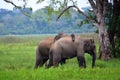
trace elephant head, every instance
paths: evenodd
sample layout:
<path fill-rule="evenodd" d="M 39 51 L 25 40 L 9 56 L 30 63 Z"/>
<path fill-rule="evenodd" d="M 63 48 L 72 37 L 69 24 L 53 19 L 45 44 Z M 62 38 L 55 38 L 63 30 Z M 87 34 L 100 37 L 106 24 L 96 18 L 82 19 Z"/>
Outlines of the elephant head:
<path fill-rule="evenodd" d="M 92 38 L 84 38 L 84 51 L 92 56 L 92 67 L 94 67 L 96 58 L 96 47 L 94 41 L 94 39 Z"/>

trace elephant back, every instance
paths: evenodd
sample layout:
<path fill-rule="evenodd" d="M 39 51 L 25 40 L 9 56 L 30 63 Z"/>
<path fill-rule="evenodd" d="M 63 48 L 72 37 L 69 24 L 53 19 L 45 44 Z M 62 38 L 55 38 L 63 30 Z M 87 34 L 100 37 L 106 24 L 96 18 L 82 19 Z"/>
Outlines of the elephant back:
<path fill-rule="evenodd" d="M 54 42 L 60 39 L 60 38 L 68 36 L 67 34 L 63 33 L 58 33 L 54 38 Z"/>
<path fill-rule="evenodd" d="M 54 40 L 54 38 L 52 37 L 47 37 L 47 38 L 39 42 L 39 47 L 46 47 L 50 48 Z"/>

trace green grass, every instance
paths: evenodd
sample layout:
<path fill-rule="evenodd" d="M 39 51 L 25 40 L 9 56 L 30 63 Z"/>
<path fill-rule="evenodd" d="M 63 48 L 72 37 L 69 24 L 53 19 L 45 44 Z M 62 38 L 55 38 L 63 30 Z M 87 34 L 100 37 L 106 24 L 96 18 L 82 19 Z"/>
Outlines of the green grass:
<path fill-rule="evenodd" d="M 112 59 L 108 61 L 102 61 L 97 59 L 96 62 L 95 68 L 92 69 L 91 66 L 91 56 L 87 54 L 85 54 L 86 61 L 87 67 L 86 69 L 80 68 L 78 66 L 77 59 L 75 58 L 67 60 L 67 63 L 63 65 L 59 65 L 59 67 L 58 68 L 54 68 L 52 67 L 46 70 L 44 66 L 41 68 L 35 70 L 34 68 L 35 60 L 35 50 L 39 41 L 43 39 L 47 36 L 50 36 L 48 35 L 39 35 L 35 36 L 33 35 L 31 36 L 4 36 L 0 37 L 0 80 L 120 80 L 120 60 L 118 59 Z M 98 44 L 96 44 L 97 46 L 98 48 Z"/>

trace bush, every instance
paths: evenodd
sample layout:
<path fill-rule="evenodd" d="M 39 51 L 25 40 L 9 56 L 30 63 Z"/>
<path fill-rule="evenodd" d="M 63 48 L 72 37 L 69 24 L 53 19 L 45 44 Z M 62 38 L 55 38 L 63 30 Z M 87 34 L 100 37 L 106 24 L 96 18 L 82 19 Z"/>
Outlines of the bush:
<path fill-rule="evenodd" d="M 120 39 L 117 38 L 115 41 L 115 46 L 116 47 L 112 48 L 113 57 L 118 58 L 120 57 Z"/>

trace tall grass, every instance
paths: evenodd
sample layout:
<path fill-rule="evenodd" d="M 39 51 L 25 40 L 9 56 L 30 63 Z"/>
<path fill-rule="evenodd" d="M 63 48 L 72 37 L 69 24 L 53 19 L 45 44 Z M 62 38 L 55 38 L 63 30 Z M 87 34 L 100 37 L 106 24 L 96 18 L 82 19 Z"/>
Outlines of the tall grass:
<path fill-rule="evenodd" d="M 42 67 L 38 69 L 34 69 L 35 59 L 35 50 L 39 41 L 40 41 L 46 37 L 51 36 L 49 35 L 39 35 L 35 36 L 34 35 L 30 36 L 6 36 L 0 37 L 0 80 L 120 80 L 120 60 L 118 59 L 112 59 L 108 61 L 102 61 L 97 59 L 96 62 L 95 68 L 92 69 L 91 66 L 91 56 L 87 54 L 85 54 L 86 61 L 87 67 L 86 69 L 80 68 L 78 67 L 78 63 L 76 58 L 70 59 L 67 60 L 66 64 L 62 65 L 59 65 L 59 67 L 55 68 L 52 67 L 48 69 L 45 69 L 45 66 Z M 96 41 L 96 45 L 98 44 Z M 52 36 L 54 36 L 53 34 Z M 85 35 L 84 36 L 85 38 Z"/>

